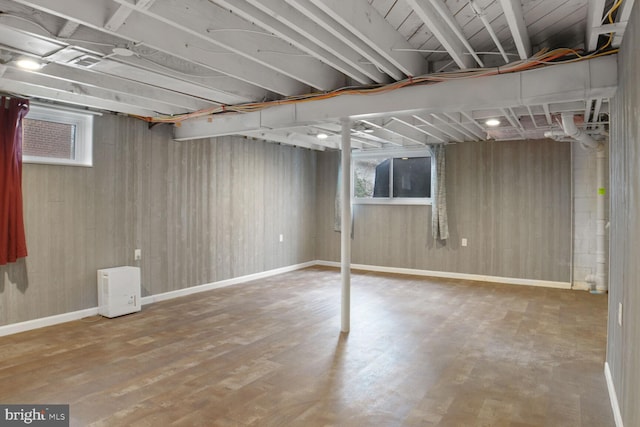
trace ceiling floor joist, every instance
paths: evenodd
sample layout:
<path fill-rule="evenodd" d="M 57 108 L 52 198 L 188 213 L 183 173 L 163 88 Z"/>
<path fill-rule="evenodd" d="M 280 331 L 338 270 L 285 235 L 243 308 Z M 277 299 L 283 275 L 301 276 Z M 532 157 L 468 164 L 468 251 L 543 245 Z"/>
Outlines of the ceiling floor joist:
<path fill-rule="evenodd" d="M 525 22 L 521 0 L 499 0 L 500 4 L 502 8 L 517 49 L 521 59 L 528 59 L 531 55 L 531 42 L 528 33 L 527 27 Z"/>
<path fill-rule="evenodd" d="M 276 71 L 260 65 L 254 61 L 224 49 L 206 46 L 206 42 L 142 13 L 135 14 L 135 22 L 120 27 L 117 32 L 110 32 L 103 27 L 103 11 L 108 10 L 112 0 L 72 1 L 63 2 L 56 0 L 13 0 L 17 3 L 49 13 L 68 20 L 72 20 L 90 28 L 119 36 L 134 43 L 144 42 L 146 46 L 186 60 L 195 62 L 218 72 L 282 95 L 294 95 L 307 92 L 308 86 Z"/>
<path fill-rule="evenodd" d="M 367 0 L 309 0 L 316 6 L 358 37 L 364 40 L 407 76 L 418 76 L 424 74 L 427 70 L 427 62 L 388 22 L 371 6 Z M 403 77 L 394 77 L 397 81 Z"/>
<path fill-rule="evenodd" d="M 341 45 L 349 47 L 363 57 L 363 64 L 370 66 L 395 79 L 399 80 L 404 77 L 403 73 L 379 52 L 349 31 L 349 30 L 338 23 L 326 13 L 315 5 L 309 0 L 284 0 L 289 4 L 295 8 L 314 22 L 320 23 L 323 29 L 335 37 Z"/>
<path fill-rule="evenodd" d="M 379 83 L 387 82 L 387 76 L 370 64 L 365 64 L 355 52 L 326 30 L 326 25 L 319 25 L 316 20 L 311 20 L 299 11 L 281 0 L 247 0 L 252 5 L 268 15 L 276 18 L 281 24 L 278 31 L 271 31 L 282 37 L 287 37 L 288 41 L 333 67 L 362 84 L 368 84 L 372 81 Z M 233 1 L 233 5 L 237 7 L 241 3 Z"/>

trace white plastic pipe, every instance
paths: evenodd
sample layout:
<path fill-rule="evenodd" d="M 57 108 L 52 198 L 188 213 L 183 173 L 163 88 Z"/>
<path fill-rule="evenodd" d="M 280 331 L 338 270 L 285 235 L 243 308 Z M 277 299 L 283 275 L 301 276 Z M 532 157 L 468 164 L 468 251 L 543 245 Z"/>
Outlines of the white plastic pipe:
<path fill-rule="evenodd" d="M 567 136 L 571 137 L 575 139 L 581 143 L 584 148 L 592 148 L 596 149 L 601 146 L 597 141 L 588 134 L 582 130 L 578 129 L 574 121 L 574 117 L 573 113 L 562 113 L 561 117 L 562 119 L 562 126 Z"/>
<path fill-rule="evenodd" d="M 596 199 L 596 274 L 587 276 L 586 281 L 592 285 L 591 293 L 606 293 L 608 286 L 606 275 L 606 219 L 605 215 L 606 199 L 605 177 L 606 155 L 604 149 L 604 145 L 600 143 L 584 131 L 577 128 L 574 121 L 574 115 L 571 113 L 562 113 L 562 125 L 566 135 L 580 142 L 583 148 L 594 149 L 596 157 L 596 186 L 597 190 Z"/>
<path fill-rule="evenodd" d="M 351 149 L 351 121 L 347 118 L 341 118 L 341 140 L 342 144 L 341 149 L 342 182 L 341 193 L 342 214 L 341 223 L 341 281 L 342 285 L 341 300 L 341 332 L 348 333 L 350 329 L 350 295 L 351 279 L 350 275 L 351 253 Z"/>
<path fill-rule="evenodd" d="M 583 148 L 595 150 L 596 160 L 596 259 L 595 274 L 590 274 L 585 278 L 586 282 L 590 284 L 592 293 L 605 293 L 608 288 L 606 273 L 606 218 L 605 214 L 606 200 L 605 175 L 606 159 L 606 154 L 604 150 L 604 145 L 597 141 L 583 130 L 578 129 L 574 121 L 574 115 L 571 113 L 562 113 L 562 126 L 566 135 L 580 142 Z M 552 131 L 545 132 L 545 136 L 557 139 L 557 132 Z"/>
<path fill-rule="evenodd" d="M 608 288 L 608 283 L 606 275 L 606 218 L 605 214 L 606 200 L 605 173 L 606 159 L 604 147 L 600 147 L 596 153 L 596 175 L 597 185 L 596 218 L 596 256 L 595 293 L 605 293 Z"/>

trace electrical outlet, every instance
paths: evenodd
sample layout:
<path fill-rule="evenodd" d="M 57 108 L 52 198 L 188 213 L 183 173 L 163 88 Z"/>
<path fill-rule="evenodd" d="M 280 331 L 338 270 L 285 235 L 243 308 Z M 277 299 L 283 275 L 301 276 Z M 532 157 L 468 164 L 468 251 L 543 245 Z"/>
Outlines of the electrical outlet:
<path fill-rule="evenodd" d="M 461 243 L 461 244 L 463 247 L 467 247 L 468 242 L 467 239 L 468 238 L 462 238 Z"/>
<path fill-rule="evenodd" d="M 141 260 L 141 249 L 135 249 L 134 254 L 134 260 L 139 261 L 137 260 Z"/>
<path fill-rule="evenodd" d="M 280 234 L 279 237 L 279 242 L 283 242 L 284 241 L 284 237 L 283 234 Z"/>
<path fill-rule="evenodd" d="M 618 316 L 618 322 L 619 326 L 622 326 L 622 318 L 623 308 L 622 303 L 619 303 Z"/>

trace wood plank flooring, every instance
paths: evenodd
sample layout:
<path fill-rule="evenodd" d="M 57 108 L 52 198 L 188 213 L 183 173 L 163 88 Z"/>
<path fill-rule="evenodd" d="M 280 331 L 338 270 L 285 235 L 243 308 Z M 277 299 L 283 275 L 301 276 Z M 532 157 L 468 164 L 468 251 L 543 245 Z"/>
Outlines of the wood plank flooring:
<path fill-rule="evenodd" d="M 606 337 L 606 296 L 595 296 L 584 292 L 356 272 L 352 279 L 352 331 L 347 335 L 340 335 L 340 275 L 335 269 L 313 268 L 146 306 L 142 312 L 114 319 L 93 318 L 0 338 L 0 403 L 70 403 L 71 426 L 553 426 L 614 426 L 603 373 Z"/>

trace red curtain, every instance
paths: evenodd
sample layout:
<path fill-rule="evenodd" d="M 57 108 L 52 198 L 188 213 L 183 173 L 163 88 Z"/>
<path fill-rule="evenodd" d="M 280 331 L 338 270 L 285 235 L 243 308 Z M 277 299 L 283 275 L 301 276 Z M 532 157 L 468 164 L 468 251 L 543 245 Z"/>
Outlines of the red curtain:
<path fill-rule="evenodd" d="M 0 106 L 0 265 L 14 262 L 19 258 L 27 256 L 27 252 L 23 216 L 22 185 L 22 120 L 29 110 L 29 100 L 15 98 L 7 99 L 3 97 Z"/>

